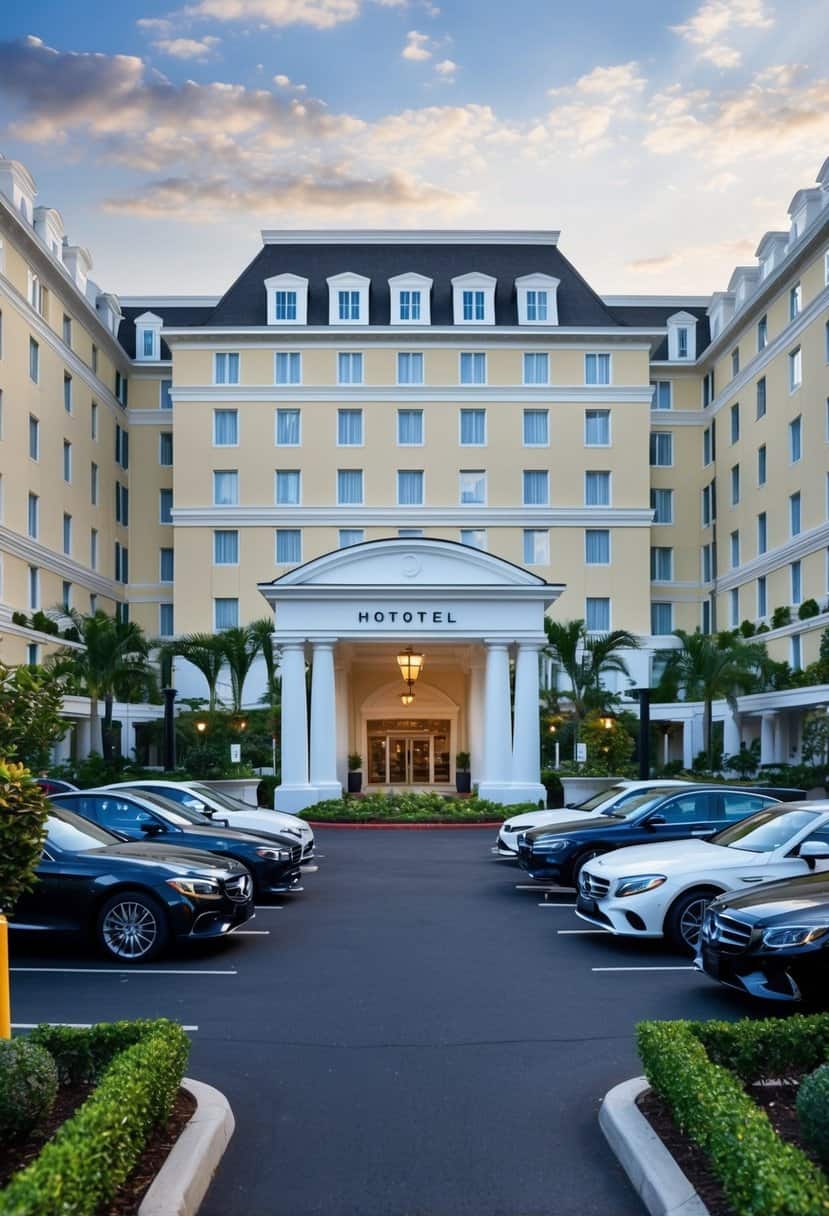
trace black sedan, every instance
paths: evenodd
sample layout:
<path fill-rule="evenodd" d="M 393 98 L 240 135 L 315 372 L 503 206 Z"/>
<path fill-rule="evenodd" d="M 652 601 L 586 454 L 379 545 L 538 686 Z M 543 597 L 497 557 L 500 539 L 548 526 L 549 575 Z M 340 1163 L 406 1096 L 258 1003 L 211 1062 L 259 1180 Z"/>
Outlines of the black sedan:
<path fill-rule="evenodd" d="M 157 795 L 135 791 L 90 790 L 55 796 L 52 800 L 55 804 L 70 809 L 127 840 L 162 839 L 168 844 L 193 850 L 206 851 L 235 859 L 245 865 L 253 877 L 255 895 L 261 896 L 287 892 L 299 886 L 302 846 L 292 839 L 278 834 L 256 834 L 219 825 L 199 813 L 177 805 Z"/>
<path fill-rule="evenodd" d="M 675 786 L 644 791 L 621 806 L 600 815 L 531 830 L 519 838 L 519 864 L 534 880 L 576 888 L 582 865 L 597 856 L 623 847 L 691 838 L 705 838 L 775 803 L 776 799 L 729 787 L 688 786 L 679 791 Z"/>
<path fill-rule="evenodd" d="M 712 978 L 757 998 L 781 1002 L 812 1001 L 829 998 L 829 873 L 823 872 L 762 885 L 749 891 L 724 895 L 710 903 L 704 921 L 695 965 Z M 825 856 L 829 859 L 829 847 L 827 843 Z"/>
<path fill-rule="evenodd" d="M 47 837 L 34 888 L 19 899 L 9 926 L 16 931 L 51 932 L 92 937 L 112 960 L 128 963 L 145 962 L 157 956 L 171 940 L 199 940 L 224 936 L 253 916 L 252 880 L 244 865 L 234 860 L 151 842 L 129 843 L 68 810 L 52 807 L 47 820 Z"/>

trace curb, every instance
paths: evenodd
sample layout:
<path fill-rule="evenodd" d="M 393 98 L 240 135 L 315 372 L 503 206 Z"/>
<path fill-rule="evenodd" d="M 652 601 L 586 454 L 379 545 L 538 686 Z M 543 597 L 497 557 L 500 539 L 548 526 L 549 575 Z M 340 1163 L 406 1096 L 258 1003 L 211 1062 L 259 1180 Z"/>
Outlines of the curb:
<path fill-rule="evenodd" d="M 650 1088 L 646 1077 L 637 1077 L 617 1085 L 606 1094 L 599 1112 L 599 1124 L 608 1143 L 651 1216 L 709 1216 L 708 1209 L 655 1131 L 636 1105 L 636 1099 Z"/>
<path fill-rule="evenodd" d="M 184 1077 L 180 1085 L 196 1100 L 196 1110 L 174 1145 L 139 1206 L 138 1216 L 196 1216 L 215 1172 L 234 1131 L 235 1120 L 227 1098 L 218 1090 L 204 1083 Z"/>
<path fill-rule="evenodd" d="M 500 828 L 504 821 L 488 821 L 477 823 L 394 823 L 372 822 L 326 822 L 306 821 L 310 827 L 316 830 L 339 829 L 406 830 L 438 830 L 493 829 Z"/>

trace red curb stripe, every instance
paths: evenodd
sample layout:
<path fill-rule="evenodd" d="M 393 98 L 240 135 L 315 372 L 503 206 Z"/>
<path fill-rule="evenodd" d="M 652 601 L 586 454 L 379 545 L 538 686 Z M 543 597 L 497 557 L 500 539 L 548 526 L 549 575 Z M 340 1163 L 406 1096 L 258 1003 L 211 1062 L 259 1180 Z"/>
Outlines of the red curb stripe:
<path fill-rule="evenodd" d="M 448 829 L 455 830 L 472 828 L 476 829 L 483 828 L 489 829 L 500 828 L 505 821 L 489 821 L 477 823 L 420 823 L 346 822 L 328 822 L 306 821 L 313 829 L 326 829 L 330 828 L 345 829 L 402 830 Z"/>

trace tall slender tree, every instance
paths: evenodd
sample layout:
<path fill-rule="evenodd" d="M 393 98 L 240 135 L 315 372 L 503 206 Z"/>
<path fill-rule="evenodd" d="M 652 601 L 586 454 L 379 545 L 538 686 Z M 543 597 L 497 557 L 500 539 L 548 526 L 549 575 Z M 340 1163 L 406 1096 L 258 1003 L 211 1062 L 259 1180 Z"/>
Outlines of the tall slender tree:
<path fill-rule="evenodd" d="M 606 674 L 617 673 L 627 676 L 629 672 L 622 652 L 639 648 L 639 640 L 627 630 L 614 630 L 604 634 L 589 633 L 582 619 L 560 622 L 545 618 L 545 629 L 548 641 L 547 652 L 559 665 L 570 683 L 570 690 L 563 690 L 572 702 L 576 720 L 581 723 L 589 711 L 607 709 L 615 697 L 604 687 L 602 679 Z"/>
<path fill-rule="evenodd" d="M 245 680 L 260 648 L 258 643 L 249 626 L 225 629 L 220 636 L 224 657 L 230 672 L 233 707 L 235 713 L 241 712 Z"/>
<path fill-rule="evenodd" d="M 226 660 L 226 655 L 222 635 L 200 632 L 194 632 L 181 637 L 172 645 L 176 654 L 192 664 L 204 676 L 208 689 L 208 705 L 211 713 L 216 710 L 218 701 L 217 687 L 220 676 Z"/>

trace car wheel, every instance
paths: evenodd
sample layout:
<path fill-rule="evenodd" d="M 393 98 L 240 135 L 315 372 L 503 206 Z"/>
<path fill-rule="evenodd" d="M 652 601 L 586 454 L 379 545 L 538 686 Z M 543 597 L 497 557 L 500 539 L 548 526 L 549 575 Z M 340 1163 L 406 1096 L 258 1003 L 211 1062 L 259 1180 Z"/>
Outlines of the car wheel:
<path fill-rule="evenodd" d="M 166 913 L 157 900 L 142 891 L 126 890 L 110 897 L 101 907 L 97 922 L 97 936 L 100 947 L 109 958 L 122 962 L 137 963 L 148 961 L 158 956 L 167 944 L 170 934 Z"/>
<path fill-rule="evenodd" d="M 684 953 L 693 955 L 696 951 L 705 914 L 709 903 L 721 893 L 711 889 L 700 888 L 688 892 L 676 900 L 669 910 L 665 922 L 665 934 L 672 944 Z"/>
<path fill-rule="evenodd" d="M 572 884 L 577 890 L 579 888 L 581 869 L 589 862 L 602 854 L 599 850 L 594 850 L 583 854 L 577 858 L 573 866 L 572 875 L 573 875 Z"/>

